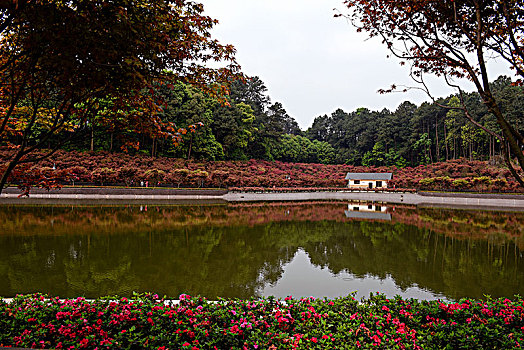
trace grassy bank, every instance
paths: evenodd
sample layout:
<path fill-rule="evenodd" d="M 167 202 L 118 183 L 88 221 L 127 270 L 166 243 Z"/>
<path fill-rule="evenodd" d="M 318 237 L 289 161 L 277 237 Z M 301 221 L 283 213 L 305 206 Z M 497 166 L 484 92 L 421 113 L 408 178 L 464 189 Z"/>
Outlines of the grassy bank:
<path fill-rule="evenodd" d="M 245 349 L 347 349 L 359 348 L 388 349 L 505 349 L 520 348 L 524 341 L 524 311 L 522 298 L 489 300 L 484 301 L 462 300 L 457 303 L 396 299 L 387 299 L 381 295 L 374 295 L 360 302 L 351 297 L 329 300 L 302 299 L 222 300 L 211 303 L 203 299 L 181 295 L 179 304 L 174 305 L 149 294 L 130 299 L 104 298 L 88 302 L 82 298 L 65 300 L 49 299 L 42 295 L 19 296 L 10 302 L 0 301 L 0 346 L 70 349 Z"/>

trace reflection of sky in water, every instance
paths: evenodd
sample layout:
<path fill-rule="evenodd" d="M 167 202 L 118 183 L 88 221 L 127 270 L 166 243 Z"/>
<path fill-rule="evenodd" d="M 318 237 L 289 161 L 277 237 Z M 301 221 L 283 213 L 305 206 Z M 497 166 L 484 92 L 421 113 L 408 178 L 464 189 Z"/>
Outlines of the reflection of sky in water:
<path fill-rule="evenodd" d="M 376 277 L 370 276 L 363 278 L 356 277 L 352 274 L 343 272 L 335 275 L 326 268 L 321 268 L 312 264 L 307 253 L 303 249 L 299 249 L 290 263 L 283 266 L 283 274 L 276 284 L 272 285 L 266 285 L 262 290 L 258 291 L 261 296 L 274 296 L 280 298 L 284 298 L 291 295 L 295 298 L 313 296 L 317 298 L 322 298 L 324 297 L 333 298 L 347 295 L 352 292 L 356 292 L 356 299 L 359 300 L 363 297 L 368 297 L 370 293 L 379 292 L 385 295 L 389 298 L 399 295 L 405 298 L 415 298 L 423 300 L 434 300 L 436 299 L 447 300 L 443 295 L 434 293 L 425 289 L 420 288 L 415 285 L 405 290 L 401 290 L 395 283 L 394 279 L 389 276 L 382 280 Z"/>

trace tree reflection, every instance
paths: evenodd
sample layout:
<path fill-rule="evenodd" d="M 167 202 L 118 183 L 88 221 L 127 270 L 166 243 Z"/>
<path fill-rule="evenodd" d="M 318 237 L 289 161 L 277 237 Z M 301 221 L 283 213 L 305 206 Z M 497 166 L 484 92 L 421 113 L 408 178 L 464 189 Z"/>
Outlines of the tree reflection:
<path fill-rule="evenodd" d="M 523 214 L 443 210 L 439 209 L 390 208 L 392 222 L 347 219 L 347 202 L 323 203 L 261 204 L 187 207 L 149 206 L 147 213 L 134 207 L 0 207 L 0 277 L 0 296 L 39 291 L 66 297 L 81 295 L 92 297 L 103 295 L 129 295 L 134 291 L 152 291 L 174 297 L 182 293 L 200 294 L 213 299 L 219 296 L 247 298 L 254 295 L 266 285 L 277 283 L 283 272 L 283 266 L 291 260 L 300 247 L 306 251 L 315 265 L 327 268 L 334 273 L 347 272 L 362 278 L 369 275 L 384 278 L 391 276 L 402 290 L 417 285 L 450 298 L 492 296 L 511 296 L 524 290 L 523 258 L 515 242 L 521 243 Z"/>

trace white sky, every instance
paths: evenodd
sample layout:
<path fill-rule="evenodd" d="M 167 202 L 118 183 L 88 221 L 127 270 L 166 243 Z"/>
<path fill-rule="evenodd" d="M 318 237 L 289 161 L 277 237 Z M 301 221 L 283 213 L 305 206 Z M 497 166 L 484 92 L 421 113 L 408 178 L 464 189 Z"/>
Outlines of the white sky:
<path fill-rule="evenodd" d="M 349 113 L 360 107 L 366 107 L 372 110 L 390 109 L 395 110 L 401 102 L 408 100 L 417 104 L 427 100 L 427 96 L 418 91 L 380 95 L 376 90 L 389 87 L 394 83 L 398 85 L 414 85 L 408 76 L 409 68 L 400 66 L 395 58 L 387 58 L 388 52 L 378 39 L 368 40 L 366 33 L 358 33 L 344 18 L 334 18 L 334 8 L 344 11 L 343 0 L 200 0 L 204 5 L 206 14 L 220 21 L 211 34 L 225 44 L 233 44 L 237 50 L 237 59 L 246 75 L 259 77 L 265 84 L 272 102 L 281 102 L 289 114 L 296 119 L 302 129 L 307 129 L 318 115 L 330 114 L 339 107 Z M 433 96 L 445 96 L 453 92 L 442 82 L 435 80 L 431 82 Z M 492 75 L 493 80 L 501 73 L 511 74 L 500 65 Z"/>

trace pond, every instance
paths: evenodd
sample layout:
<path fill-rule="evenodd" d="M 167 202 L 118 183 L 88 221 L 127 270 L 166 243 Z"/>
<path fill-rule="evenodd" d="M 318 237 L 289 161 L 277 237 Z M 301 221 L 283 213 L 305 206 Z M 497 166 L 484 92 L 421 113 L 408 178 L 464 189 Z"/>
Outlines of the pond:
<path fill-rule="evenodd" d="M 482 298 L 486 295 L 497 297 L 510 297 L 524 292 L 524 212 L 513 212 L 427 208 L 371 203 L 334 201 L 330 202 L 247 203 L 184 205 L 56 205 L 34 206 L 0 205 L 0 296 L 11 297 L 19 293 L 41 292 L 62 297 L 84 296 L 90 298 L 109 295 L 131 296 L 133 292 L 150 291 L 173 298 L 183 293 L 214 299 L 218 297 L 243 298 L 266 296 L 335 297 L 355 292 L 359 298 L 378 291 L 390 296 L 399 295 L 416 298 L 457 300 L 463 297 Z"/>

